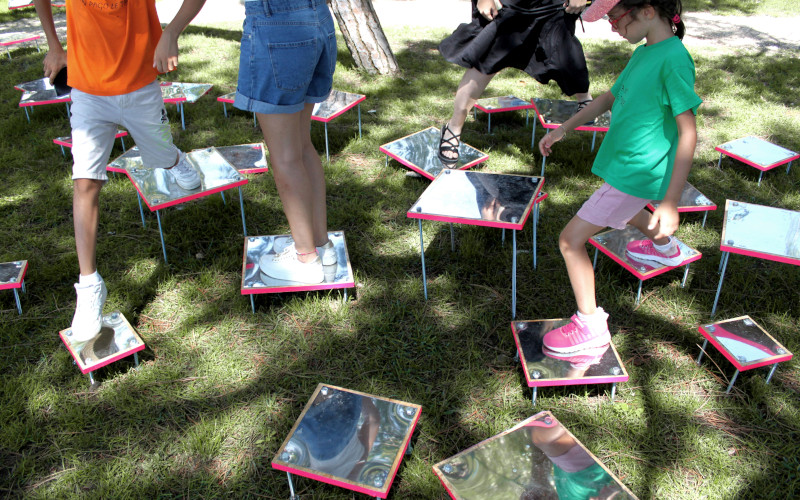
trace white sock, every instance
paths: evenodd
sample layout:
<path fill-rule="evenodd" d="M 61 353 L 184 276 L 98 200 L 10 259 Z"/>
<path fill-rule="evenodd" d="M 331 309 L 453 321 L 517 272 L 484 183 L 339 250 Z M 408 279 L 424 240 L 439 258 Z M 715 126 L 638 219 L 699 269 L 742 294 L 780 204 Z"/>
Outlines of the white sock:
<path fill-rule="evenodd" d="M 597 307 L 595 313 L 589 314 L 585 314 L 579 311 L 577 313 L 578 317 L 585 322 L 590 322 L 594 320 L 599 319 L 604 313 L 603 307 Z"/>
<path fill-rule="evenodd" d="M 670 235 L 668 243 L 661 245 L 656 244 L 653 241 L 653 245 L 656 250 L 665 255 L 671 255 L 676 250 L 677 244 L 674 238 Z"/>
<path fill-rule="evenodd" d="M 97 270 L 93 274 L 87 275 L 79 275 L 79 285 L 84 286 L 93 285 L 98 283 L 102 281 L 102 278 Z"/>

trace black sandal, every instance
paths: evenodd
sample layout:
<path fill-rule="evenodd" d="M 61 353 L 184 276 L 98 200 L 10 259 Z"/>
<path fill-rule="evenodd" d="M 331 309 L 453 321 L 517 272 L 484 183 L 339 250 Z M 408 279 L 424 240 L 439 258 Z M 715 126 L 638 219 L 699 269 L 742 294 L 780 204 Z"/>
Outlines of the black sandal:
<path fill-rule="evenodd" d="M 455 165 L 459 159 L 460 134 L 457 135 L 452 132 L 447 122 L 442 127 L 438 154 L 438 158 L 447 166 Z M 449 157 L 443 154 L 446 152 L 455 153 L 455 157 Z M 451 138 L 445 140 L 445 133 L 450 132 Z"/>
<path fill-rule="evenodd" d="M 589 100 L 578 101 L 578 106 L 576 112 L 576 113 L 579 112 L 590 104 L 593 100 L 594 99 L 587 99 Z"/>

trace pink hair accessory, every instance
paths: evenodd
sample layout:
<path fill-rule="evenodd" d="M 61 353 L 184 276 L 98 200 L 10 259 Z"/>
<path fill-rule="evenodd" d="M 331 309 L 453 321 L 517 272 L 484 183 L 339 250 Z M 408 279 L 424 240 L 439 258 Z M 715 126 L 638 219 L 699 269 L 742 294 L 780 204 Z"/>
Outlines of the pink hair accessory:
<path fill-rule="evenodd" d="M 672 18 L 672 22 L 677 25 L 681 20 L 680 16 L 677 14 Z"/>

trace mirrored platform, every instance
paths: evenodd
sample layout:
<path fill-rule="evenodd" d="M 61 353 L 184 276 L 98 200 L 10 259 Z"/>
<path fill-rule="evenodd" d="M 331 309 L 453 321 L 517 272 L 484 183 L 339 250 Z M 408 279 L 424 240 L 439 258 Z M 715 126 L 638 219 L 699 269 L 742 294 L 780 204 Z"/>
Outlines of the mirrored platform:
<path fill-rule="evenodd" d="M 103 323 L 100 333 L 94 338 L 84 342 L 73 341 L 71 337 L 71 329 L 62 330 L 59 335 L 83 374 L 93 371 L 144 349 L 145 344 L 121 312 L 116 311 L 103 316 Z"/>
<path fill-rule="evenodd" d="M 800 154 L 776 145 L 757 137 L 751 136 L 728 142 L 716 147 L 716 151 L 745 163 L 760 170 L 765 171 L 787 163 L 795 159 L 800 158 Z"/>
<path fill-rule="evenodd" d="M 241 175 L 214 147 L 197 150 L 187 153 L 187 159 L 198 173 L 201 179 L 201 186 L 194 190 L 185 190 L 178 185 L 169 170 L 144 168 L 138 150 L 134 153 L 135 147 L 112 162 L 113 168 L 123 168 L 146 204 L 153 211 L 175 205 L 247 184 L 248 180 Z"/>
<path fill-rule="evenodd" d="M 199 83 L 167 82 L 161 82 L 161 86 L 162 96 L 165 103 L 179 103 L 184 102 L 193 103 L 209 92 L 213 85 L 209 84 Z"/>
<path fill-rule="evenodd" d="M 800 212 L 731 200 L 726 200 L 724 223 L 721 238 L 720 249 L 724 251 L 792 264 L 800 265 Z"/>
<path fill-rule="evenodd" d="M 221 96 L 217 98 L 217 101 L 229 104 L 233 103 L 235 99 L 236 91 L 229 93 Z"/>
<path fill-rule="evenodd" d="M 327 236 L 334 245 L 337 257 L 337 264 L 323 267 L 324 279 L 322 283 L 312 284 L 274 279 L 261 272 L 259 265 L 260 259 L 267 258 L 281 252 L 289 243 L 290 235 L 251 236 L 245 238 L 241 290 L 242 295 L 251 294 L 274 293 L 346 288 L 354 287 L 354 277 L 346 245 L 344 233 L 340 231 L 330 231 Z"/>
<path fill-rule="evenodd" d="M 21 260 L 19 261 L 0 263 L 0 290 L 22 288 L 25 276 L 28 266 L 28 260 Z"/>
<path fill-rule="evenodd" d="M 532 101 L 537 116 L 540 123 L 547 129 L 556 129 L 577 112 L 578 104 L 576 101 L 568 100 L 555 100 L 539 98 L 534 98 Z M 575 130 L 598 131 L 607 131 L 610 125 L 611 115 L 609 110 L 598 117 L 592 122 L 576 127 Z"/>
<path fill-rule="evenodd" d="M 633 241 L 647 239 L 639 230 L 629 224 L 624 230 L 618 230 L 614 229 L 599 233 L 591 237 L 589 241 L 595 248 L 612 259 L 641 280 L 645 280 L 661 274 L 675 268 L 683 266 L 700 259 L 702 255 L 699 251 L 688 246 L 681 241 L 676 239 L 684 259 L 681 264 L 674 266 L 669 266 L 653 261 L 638 260 L 627 254 L 626 245 Z"/>
<path fill-rule="evenodd" d="M 319 384 L 295 424 L 272 460 L 272 467 L 277 469 L 380 498 L 386 498 L 407 448 L 421 412 L 421 406 L 371 395 L 330 385 Z"/>
<path fill-rule="evenodd" d="M 476 108 L 487 113 L 493 113 L 535 108 L 531 102 L 510 95 L 508 96 L 494 97 L 478 99 L 475 105 Z"/>
<path fill-rule="evenodd" d="M 628 375 L 617 352 L 612 344 L 570 353 L 560 353 L 549 350 L 543 344 L 544 335 L 550 331 L 569 323 L 569 318 L 512 322 L 512 332 L 527 383 L 529 387 L 559 386 L 623 382 L 628 380 Z"/>
<path fill-rule="evenodd" d="M 65 154 L 64 147 L 68 148 L 72 148 L 72 140 L 71 136 L 64 136 L 53 139 L 53 143 L 61 147 L 62 154 Z M 115 139 L 120 139 L 121 146 L 124 153 L 126 150 L 124 140 L 123 138 L 128 136 L 128 132 L 122 129 L 118 129 L 115 135 Z M 118 170 L 110 170 L 107 165 L 107 170 L 117 172 L 121 172 Z"/>
<path fill-rule="evenodd" d="M 457 170 L 444 170 L 438 174 L 407 213 L 408 218 L 414 218 L 475 225 L 507 228 L 517 230 L 522 229 L 531 212 L 534 201 L 541 191 L 544 179 L 536 176 L 524 176 L 494 173 Z"/>
<path fill-rule="evenodd" d="M 127 167 L 143 168 L 143 164 L 141 160 L 141 156 L 137 146 L 134 146 L 113 160 L 107 165 L 106 170 L 110 172 L 127 174 Z"/>
<path fill-rule="evenodd" d="M 67 103 L 71 102 L 70 92 L 61 93 L 50 83 L 47 77 L 41 79 L 16 85 L 15 88 L 23 92 L 19 104 L 20 107 L 25 107 L 58 103 Z"/>
<path fill-rule="evenodd" d="M 380 146 L 379 150 L 383 153 L 390 157 L 407 167 L 432 181 L 441 172 L 447 169 L 438 157 L 438 151 L 441 133 L 436 127 L 432 127 Z M 459 149 L 459 161 L 451 168 L 462 170 L 468 169 L 488 159 L 488 155 L 461 141 Z"/>
<path fill-rule="evenodd" d="M 738 370 L 743 371 L 790 360 L 793 355 L 753 320 L 748 315 L 737 318 L 699 326 L 698 331 L 719 350 Z"/>
<path fill-rule="evenodd" d="M 266 149 L 264 143 L 251 143 L 231 146 L 217 147 L 217 151 L 240 173 L 245 174 L 252 174 L 266 172 L 268 171 L 268 167 L 265 153 Z"/>
<path fill-rule="evenodd" d="M 453 500 L 487 500 L 579 499 L 586 500 L 593 499 L 620 500 L 637 498 L 608 469 L 549 412 L 541 412 L 523 421 L 517 425 L 477 444 L 433 466 L 433 470 Z"/>
<path fill-rule="evenodd" d="M 321 103 L 315 104 L 312 114 L 312 121 L 328 122 L 356 106 L 366 99 L 365 95 L 350 93 L 337 90 L 332 90 L 327 99 Z"/>
<path fill-rule="evenodd" d="M 718 206 L 714 203 L 691 184 L 687 182 L 682 192 L 677 209 L 679 213 L 699 211 L 715 211 Z M 647 205 L 650 210 L 654 210 L 660 205 L 660 201 L 654 201 Z"/>

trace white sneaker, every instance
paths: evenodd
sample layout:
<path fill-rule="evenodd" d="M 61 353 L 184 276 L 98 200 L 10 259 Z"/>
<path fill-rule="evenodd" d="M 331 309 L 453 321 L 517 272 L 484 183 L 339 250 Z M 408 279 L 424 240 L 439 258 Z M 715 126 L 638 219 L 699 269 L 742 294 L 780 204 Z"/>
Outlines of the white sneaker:
<path fill-rule="evenodd" d="M 169 169 L 178 185 L 185 190 L 193 190 L 201 186 L 201 182 L 200 177 L 196 171 L 187 160 L 187 155 L 181 151 L 179 155 L 179 160 L 175 166 Z"/>
<path fill-rule="evenodd" d="M 329 266 L 337 263 L 337 255 L 333 242 L 329 240 L 322 246 L 317 246 L 316 249 L 317 253 L 321 260 L 323 266 Z M 273 249 L 276 254 L 282 252 L 290 245 L 294 245 L 294 241 L 291 236 L 287 238 L 281 237 L 275 238 L 273 245 Z"/>
<path fill-rule="evenodd" d="M 307 263 L 299 261 L 294 244 L 294 242 L 277 254 L 270 254 L 262 255 L 259 261 L 259 265 L 261 272 L 272 278 L 287 281 L 291 281 L 311 284 L 315 284 L 323 282 L 324 278 L 322 263 L 318 255 L 313 260 Z"/>
<path fill-rule="evenodd" d="M 100 332 L 102 325 L 102 312 L 107 295 L 107 287 L 102 279 L 97 283 L 86 285 L 74 284 L 77 296 L 76 310 L 72 321 L 70 338 L 75 341 L 79 342 L 88 341 L 94 337 Z"/>

